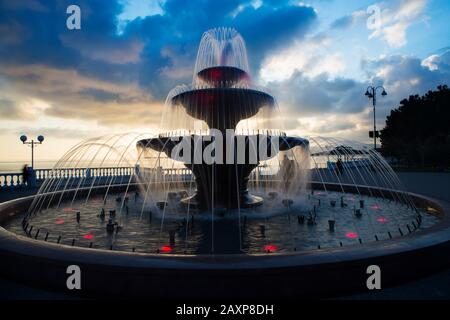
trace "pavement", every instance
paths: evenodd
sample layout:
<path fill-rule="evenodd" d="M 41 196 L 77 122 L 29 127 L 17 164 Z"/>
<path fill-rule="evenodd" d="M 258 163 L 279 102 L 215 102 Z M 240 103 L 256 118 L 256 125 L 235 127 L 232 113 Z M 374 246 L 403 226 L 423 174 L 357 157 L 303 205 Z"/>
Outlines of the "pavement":
<path fill-rule="evenodd" d="M 348 296 L 336 297 L 339 300 L 411 300 L 434 299 L 432 300 L 450 299 L 450 268 L 443 271 L 399 286 L 366 292 Z M 398 175 L 407 190 L 411 192 L 418 193 L 445 200 L 450 202 L 450 173 L 399 172 Z M 68 294 L 54 292 L 30 287 L 26 285 L 18 283 L 12 280 L 0 277 L 0 300 L 31 300 L 35 299 L 44 300 L 56 300 L 79 299 Z M 12 192 L 0 191 L 0 202 L 35 193 L 38 190 L 17 190 Z"/>

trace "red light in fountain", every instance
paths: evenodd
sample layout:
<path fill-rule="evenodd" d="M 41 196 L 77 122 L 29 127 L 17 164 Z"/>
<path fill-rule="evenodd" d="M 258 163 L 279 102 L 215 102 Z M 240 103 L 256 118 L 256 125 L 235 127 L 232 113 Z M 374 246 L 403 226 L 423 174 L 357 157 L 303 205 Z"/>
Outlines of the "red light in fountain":
<path fill-rule="evenodd" d="M 56 225 L 60 225 L 64 224 L 64 221 L 62 219 L 58 218 L 57 218 L 55 222 Z"/>
<path fill-rule="evenodd" d="M 354 239 L 358 238 L 358 234 L 355 232 L 350 232 L 346 234 L 346 237 L 349 238 Z"/>
<path fill-rule="evenodd" d="M 381 217 L 377 218 L 377 221 L 381 223 L 385 223 L 389 220 L 386 219 L 388 218 Z"/>
<path fill-rule="evenodd" d="M 172 247 L 168 246 L 165 246 L 161 247 L 160 251 L 163 253 L 168 253 L 172 252 Z"/>
<path fill-rule="evenodd" d="M 278 249 L 278 247 L 274 245 L 266 245 L 264 248 L 264 250 L 268 253 L 276 252 Z"/>
<path fill-rule="evenodd" d="M 210 71 L 210 75 L 211 79 L 215 81 L 222 80 L 222 72 L 217 68 L 215 68 Z"/>
<path fill-rule="evenodd" d="M 92 240 L 94 238 L 93 234 L 89 234 L 91 233 L 84 235 L 83 238 L 88 240 Z"/>

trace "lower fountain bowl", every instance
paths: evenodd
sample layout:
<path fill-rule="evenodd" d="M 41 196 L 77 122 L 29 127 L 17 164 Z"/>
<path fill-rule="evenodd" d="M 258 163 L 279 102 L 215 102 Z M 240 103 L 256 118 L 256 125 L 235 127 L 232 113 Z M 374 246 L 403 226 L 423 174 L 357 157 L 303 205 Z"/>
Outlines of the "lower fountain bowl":
<path fill-rule="evenodd" d="M 178 255 L 150 254 L 81 248 L 35 240 L 12 233 L 0 227 L 0 256 L 4 263 L 0 264 L 0 276 L 23 282 L 28 285 L 69 292 L 66 286 L 67 268 L 71 265 L 78 265 L 82 272 L 82 293 L 86 296 L 144 297 L 199 298 L 212 297 L 221 298 L 234 297 L 270 298 L 295 297 L 328 297 L 366 290 L 367 266 L 378 265 L 383 273 L 383 287 L 398 284 L 447 267 L 450 263 L 450 216 L 450 207 L 448 203 L 415 194 L 409 194 L 416 205 L 440 215 L 441 221 L 433 227 L 395 239 L 339 248 L 306 251 L 297 253 L 258 254 L 206 255 Z M 33 197 L 27 197 L 0 204 L 0 224 L 28 209 Z M 375 192 L 367 186 L 359 186 L 360 192 Z M 325 185 L 329 190 L 334 185 Z"/>

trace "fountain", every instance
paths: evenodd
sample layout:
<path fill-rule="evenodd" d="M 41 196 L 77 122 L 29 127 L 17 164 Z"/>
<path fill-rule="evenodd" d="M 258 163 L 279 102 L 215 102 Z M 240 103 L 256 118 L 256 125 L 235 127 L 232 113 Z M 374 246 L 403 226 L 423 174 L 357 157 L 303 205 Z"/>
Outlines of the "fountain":
<path fill-rule="evenodd" d="M 288 136 L 282 129 L 282 115 L 273 96 L 252 82 L 244 40 L 234 29 L 219 28 L 205 32 L 201 40 L 191 85 L 178 86 L 168 93 L 158 134 L 134 133 L 107 135 L 86 140 L 70 149 L 48 174 L 35 197 L 19 199 L 0 205 L 0 221 L 7 230 L 0 228 L 0 254 L 8 257 L 10 264 L 0 266 L 1 272 L 42 284 L 49 283 L 59 288 L 65 284 L 63 266 L 77 262 L 88 279 L 84 290 L 97 293 L 120 294 L 126 287 L 130 295 L 181 296 L 186 292 L 196 296 L 262 296 L 298 294 L 329 294 L 344 288 L 364 286 L 366 280 L 354 276 L 353 270 L 386 261 L 382 272 L 396 274 L 391 279 L 405 279 L 414 275 L 405 271 L 407 265 L 414 264 L 416 268 L 442 265 L 448 258 L 442 257 L 437 248 L 450 242 L 447 204 L 406 192 L 394 172 L 380 154 L 366 145 L 334 138 Z M 35 260 L 46 261 L 46 269 L 31 273 L 16 267 Z M 343 280 L 339 282 L 329 270 L 339 270 Z M 433 230 L 447 231 L 435 238 Z M 116 275 L 118 268 L 127 272 Z"/>
<path fill-rule="evenodd" d="M 166 103 L 169 114 L 176 114 L 178 123 L 188 122 L 185 118 L 204 121 L 209 129 L 218 131 L 215 136 L 200 136 L 178 137 L 168 136 L 138 141 L 138 147 L 149 148 L 165 153 L 168 157 L 172 157 L 172 151 L 185 139 L 191 147 L 192 153 L 185 164 L 194 174 L 197 187 L 195 195 L 182 199 L 182 202 L 204 209 L 210 209 L 214 207 L 243 208 L 262 205 L 263 199 L 248 192 L 248 183 L 251 172 L 258 166 L 261 159 L 260 145 L 264 142 L 266 150 L 276 143 L 277 151 L 286 151 L 298 146 L 308 148 L 308 141 L 300 138 L 274 136 L 258 127 L 254 136 L 247 135 L 235 136 L 234 133 L 239 122 L 258 115 L 263 108 L 274 109 L 276 105 L 274 98 L 266 92 L 252 88 L 244 42 L 242 38 L 235 30 L 222 28 L 207 31 L 202 38 L 196 64 L 192 88 L 177 89 L 170 93 Z M 202 158 L 204 151 L 213 145 L 215 153 L 221 155 L 220 159 L 214 158 L 214 163 L 206 163 Z M 194 164 L 195 152 L 200 154 L 200 161 Z M 242 163 L 237 163 L 237 156 L 245 154 Z M 242 147 L 238 150 L 237 138 L 243 142 Z M 193 146 L 194 141 L 200 141 L 200 148 Z M 195 131 L 194 127 L 187 127 L 187 132 Z M 265 151 L 263 155 L 264 160 L 269 160 Z M 226 138 L 232 141 L 223 142 Z M 274 152 L 270 157 L 277 156 Z M 181 112 L 174 111 L 181 108 Z"/>

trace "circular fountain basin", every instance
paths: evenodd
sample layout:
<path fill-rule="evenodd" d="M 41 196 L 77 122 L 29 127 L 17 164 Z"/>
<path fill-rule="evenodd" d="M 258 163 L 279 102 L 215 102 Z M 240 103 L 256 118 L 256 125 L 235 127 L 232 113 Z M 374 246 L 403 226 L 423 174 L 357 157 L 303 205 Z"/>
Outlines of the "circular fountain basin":
<path fill-rule="evenodd" d="M 85 293 L 136 296 L 156 296 L 185 297 L 188 292 L 190 297 L 214 296 L 219 297 L 264 297 L 302 295 L 327 295 L 365 289 L 366 267 L 377 263 L 382 269 L 384 286 L 402 281 L 430 272 L 448 265 L 449 259 L 446 253 L 450 244 L 450 220 L 447 214 L 449 207 L 447 203 L 412 194 L 412 199 L 421 209 L 440 217 L 439 221 L 428 228 L 410 233 L 405 229 L 403 236 L 398 235 L 394 238 L 360 242 L 351 236 L 343 246 L 314 248 L 306 246 L 303 250 L 293 251 L 270 243 L 271 248 L 280 249 L 232 254 L 200 254 L 196 252 L 181 254 L 177 252 L 143 253 L 89 248 L 86 242 L 80 247 L 40 240 L 13 233 L 0 228 L 0 256 L 9 263 L 1 265 L 0 271 L 10 277 L 19 278 L 29 283 L 65 290 L 66 270 L 68 265 L 77 264 L 83 271 L 83 289 Z M 24 198 L 0 204 L 1 223 L 5 226 L 29 206 L 32 198 Z M 255 218 L 249 215 L 247 222 L 250 226 Z M 336 232 L 341 227 L 337 219 Z M 30 265 L 37 266 L 32 269 L 24 267 Z M 276 214 L 268 219 L 278 219 Z M 195 223 L 201 225 L 202 221 L 197 219 Z M 332 185 L 328 185 L 327 189 L 332 189 Z"/>

